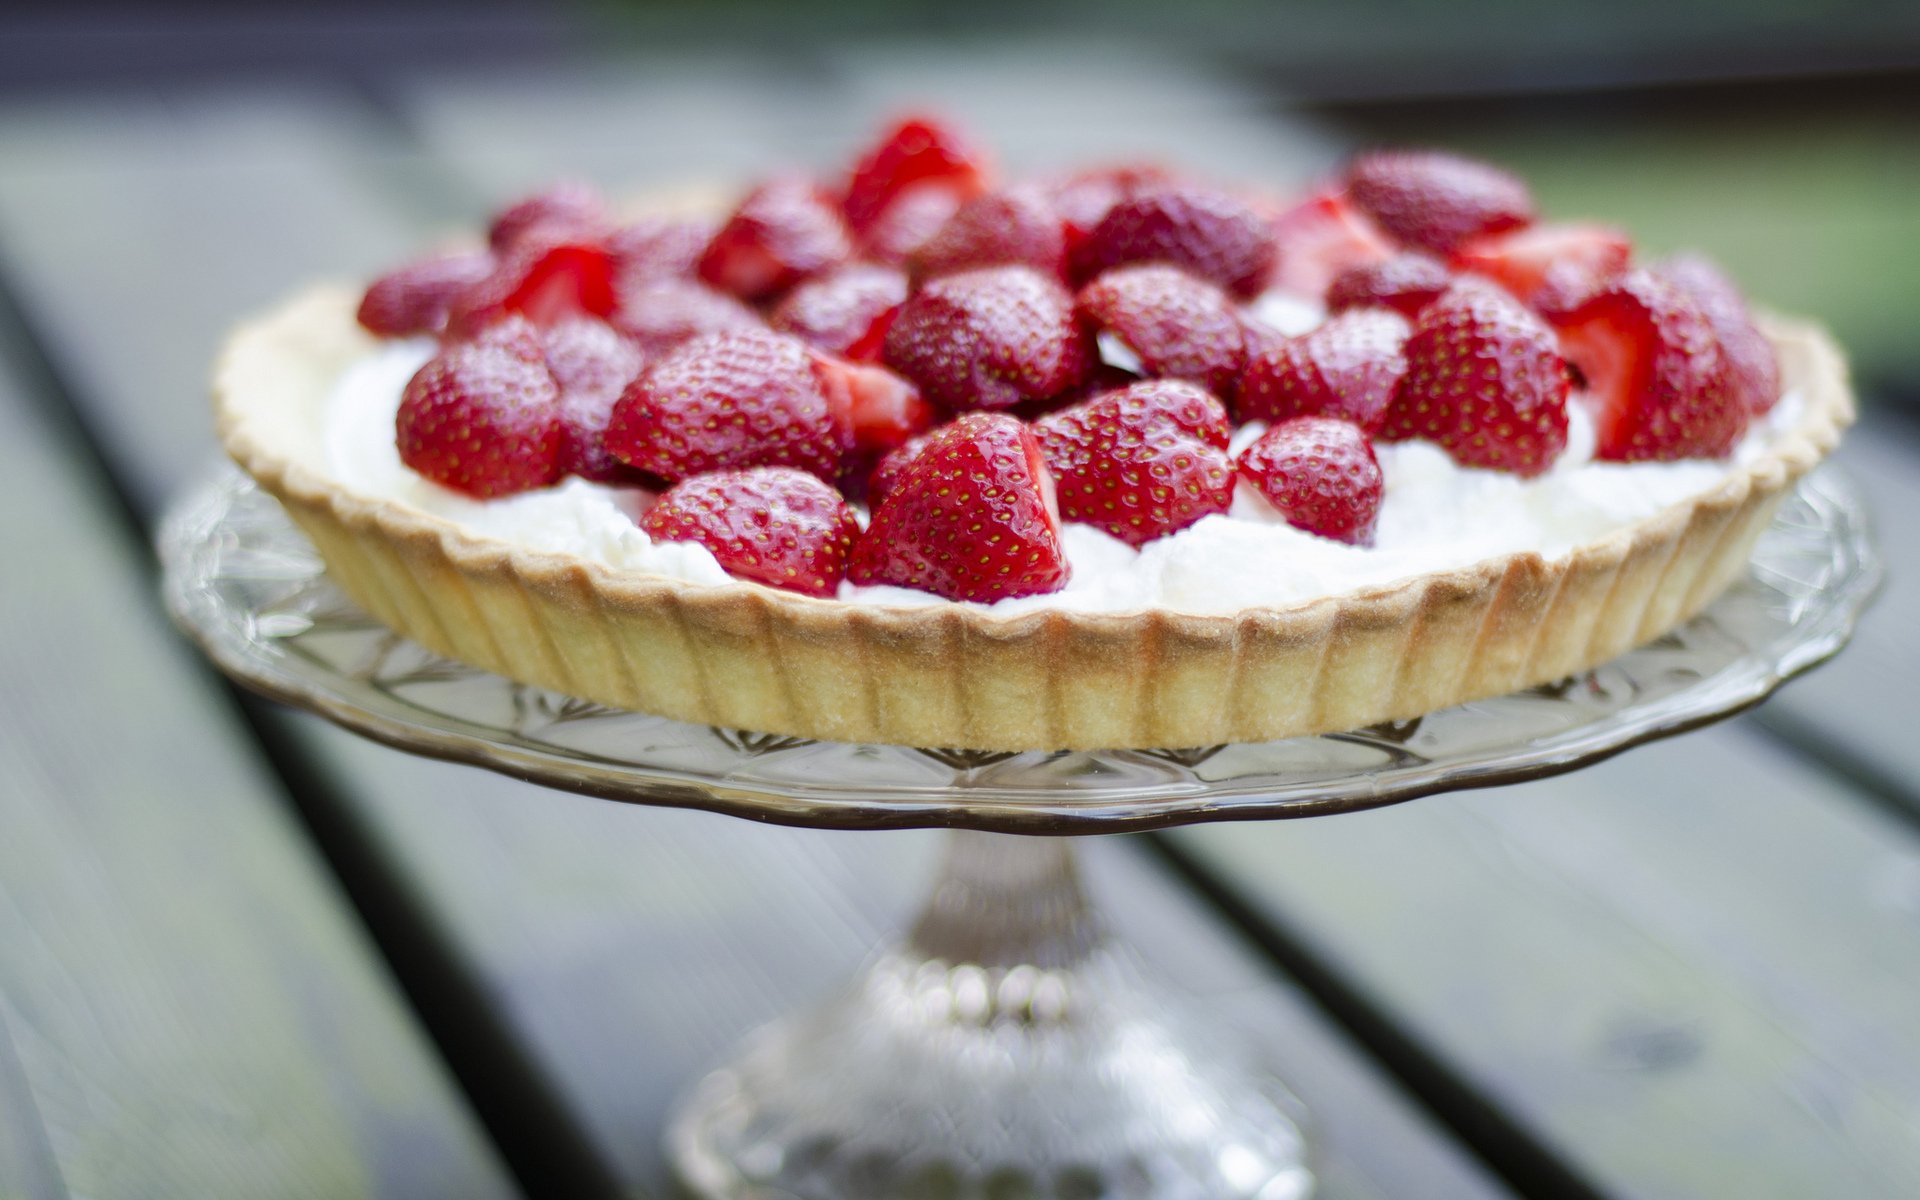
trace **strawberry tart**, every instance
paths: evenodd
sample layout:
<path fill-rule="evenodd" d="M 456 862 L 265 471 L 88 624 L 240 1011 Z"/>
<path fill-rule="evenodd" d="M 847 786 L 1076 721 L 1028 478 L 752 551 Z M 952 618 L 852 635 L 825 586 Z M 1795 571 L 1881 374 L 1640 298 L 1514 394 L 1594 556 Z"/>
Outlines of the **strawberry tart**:
<path fill-rule="evenodd" d="M 1814 326 L 1755 315 L 1714 265 L 1691 255 L 1643 263 L 1618 229 L 1542 219 L 1524 182 L 1495 166 L 1431 150 L 1363 153 L 1300 199 L 1198 179 L 1155 164 L 1122 164 L 1012 180 L 949 124 L 915 117 L 890 128 L 839 178 L 777 173 L 738 195 L 657 202 L 623 214 L 584 185 L 562 184 L 498 213 L 485 239 L 407 263 L 363 290 L 316 287 L 236 332 L 218 364 L 214 390 L 225 447 L 310 535 L 340 586 L 378 618 L 437 651 L 532 684 L 678 719 L 821 738 L 1009 750 L 1207 745 L 1356 728 L 1567 677 L 1665 633 L 1731 584 L 1785 493 L 1832 448 L 1853 411 L 1840 354 Z"/>

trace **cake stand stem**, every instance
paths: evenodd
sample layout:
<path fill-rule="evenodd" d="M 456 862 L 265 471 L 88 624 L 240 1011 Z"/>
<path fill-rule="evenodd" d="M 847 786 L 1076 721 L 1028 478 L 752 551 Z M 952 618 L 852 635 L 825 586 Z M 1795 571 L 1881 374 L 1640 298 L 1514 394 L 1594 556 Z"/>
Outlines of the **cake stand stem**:
<path fill-rule="evenodd" d="M 904 942 L 880 955 L 844 992 L 819 1008 L 769 1025 L 683 1099 L 667 1133 L 668 1152 L 690 1192 L 717 1200 L 1065 1200 L 1086 1196 L 1119 1200 L 1297 1200 L 1312 1191 L 1304 1143 L 1286 1090 L 1230 1046 L 1215 1046 L 1206 1033 L 1215 1023 L 1182 1020 L 1185 1008 L 1100 921 L 1081 886 L 1072 839 L 1019 837 L 958 831 L 951 834 L 932 894 Z"/>

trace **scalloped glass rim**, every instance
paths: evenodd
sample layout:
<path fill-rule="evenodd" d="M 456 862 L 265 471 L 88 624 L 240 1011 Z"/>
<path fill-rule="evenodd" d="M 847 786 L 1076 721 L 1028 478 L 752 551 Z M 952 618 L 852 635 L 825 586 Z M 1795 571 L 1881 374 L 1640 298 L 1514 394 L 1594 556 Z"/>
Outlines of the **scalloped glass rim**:
<path fill-rule="evenodd" d="M 1168 750 L 996 753 L 823 742 L 695 725 L 609 708 L 517 683 L 438 656 L 396 635 L 352 605 L 328 580 L 316 553 L 271 497 L 228 467 L 182 496 L 158 536 L 166 602 L 174 617 L 223 671 L 262 693 L 409 752 L 478 765 L 555 787 L 633 803 L 699 808 L 775 823 L 838 828 L 958 827 L 1033 834 L 1109 833 L 1213 820 L 1305 817 L 1364 809 L 1445 791 L 1522 781 L 1565 771 L 1744 710 L 1843 647 L 1882 575 L 1858 490 L 1830 465 L 1803 480 L 1758 544 L 1747 574 L 1703 615 L 1651 644 L 1569 680 L 1387 726 L 1270 742 Z"/>

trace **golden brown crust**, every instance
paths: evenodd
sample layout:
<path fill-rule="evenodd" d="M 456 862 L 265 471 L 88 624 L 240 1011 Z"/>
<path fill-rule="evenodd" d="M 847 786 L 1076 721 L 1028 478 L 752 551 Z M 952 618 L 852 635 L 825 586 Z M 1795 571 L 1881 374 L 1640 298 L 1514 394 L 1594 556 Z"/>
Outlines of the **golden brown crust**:
<path fill-rule="evenodd" d="M 752 584 L 699 585 L 507 544 L 400 503 L 357 495 L 303 462 L 299 447 L 316 445 L 320 408 L 339 371 L 374 345 L 353 321 L 353 293 L 317 287 L 234 332 L 215 369 L 214 392 L 222 443 L 311 537 L 341 588 L 385 623 L 439 652 L 539 686 L 682 720 L 827 739 L 1015 750 L 1209 745 L 1338 730 L 1390 720 L 1565 677 L 1654 638 L 1703 608 L 1737 576 L 1787 490 L 1831 450 L 1855 412 L 1842 355 L 1820 329 L 1799 321 L 1767 319 L 1787 380 L 1805 396 L 1805 418 L 1767 454 L 1703 493 L 1553 561 L 1528 552 L 1298 606 L 1207 616 L 1156 610 L 1126 614 L 1041 611 L 1006 617 L 967 606 L 888 607 L 809 598 Z"/>

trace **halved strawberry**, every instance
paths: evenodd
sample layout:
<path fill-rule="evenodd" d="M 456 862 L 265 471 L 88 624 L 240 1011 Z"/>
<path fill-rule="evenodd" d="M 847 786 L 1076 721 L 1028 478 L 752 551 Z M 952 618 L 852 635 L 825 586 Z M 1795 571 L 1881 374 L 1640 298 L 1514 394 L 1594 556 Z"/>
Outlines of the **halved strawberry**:
<path fill-rule="evenodd" d="M 868 454 L 888 451 L 932 427 L 938 414 L 912 383 L 882 366 L 852 362 L 817 353 L 813 360 L 813 370 L 837 422 L 852 430 L 853 450 Z"/>
<path fill-rule="evenodd" d="M 1566 446 L 1568 376 L 1552 331 L 1507 292 L 1485 282 L 1464 279 L 1423 311 L 1404 347 L 1407 367 L 1374 433 L 1381 440 L 1422 438 L 1437 442 L 1461 465 L 1511 471 L 1528 477 L 1546 471 Z"/>
<path fill-rule="evenodd" d="M 457 251 L 412 261 L 376 279 L 363 296 L 356 318 L 365 329 L 379 336 L 396 337 L 438 332 L 446 325 L 449 314 L 461 295 L 491 276 L 495 266 L 493 255 L 482 252 Z"/>
<path fill-rule="evenodd" d="M 396 418 L 396 444 L 404 464 L 439 484 L 479 498 L 497 497 L 548 485 L 558 480 L 562 435 L 557 386 L 546 364 L 537 331 L 523 319 L 511 315 L 473 339 L 445 347 L 407 382 Z"/>
<path fill-rule="evenodd" d="M 945 225 L 909 257 L 908 266 L 916 280 L 982 267 L 1012 264 L 1024 265 L 1064 278 L 1066 266 L 1066 241 L 1064 224 L 1038 188 L 1027 186 L 986 193 L 965 202 Z"/>
<path fill-rule="evenodd" d="M 1340 417 L 1370 431 L 1377 426 L 1408 363 L 1403 350 L 1411 329 L 1406 320 L 1393 311 L 1379 308 L 1362 308 L 1340 313 L 1304 335 L 1279 341 L 1251 356 L 1239 387 L 1235 414 L 1242 420 L 1282 421 L 1299 416 L 1318 415 Z"/>
<path fill-rule="evenodd" d="M 1326 290 L 1326 306 L 1333 312 L 1364 306 L 1383 306 L 1394 310 L 1409 320 L 1417 318 L 1421 309 L 1442 294 L 1452 284 L 1453 274 L 1440 260 L 1418 253 L 1402 253 L 1389 258 L 1350 267 L 1336 276 Z"/>
<path fill-rule="evenodd" d="M 528 235 L 535 232 L 564 239 L 579 238 L 592 239 L 604 233 L 609 220 L 608 208 L 601 194 L 590 184 L 577 180 L 563 180 L 537 194 L 523 198 L 497 213 L 489 227 L 489 245 L 497 253 L 504 254 L 512 250 Z"/>
<path fill-rule="evenodd" d="M 867 263 L 853 263 L 808 280 L 792 290 L 769 315 L 770 326 L 799 337 L 821 351 L 858 361 L 878 360 L 887 330 L 909 290 L 906 274 L 895 268 Z"/>
<path fill-rule="evenodd" d="M 1387 260 L 1394 252 L 1394 245 L 1369 218 L 1358 211 L 1338 190 L 1322 190 L 1281 213 L 1271 221 L 1277 250 L 1272 286 L 1303 296 L 1317 298 L 1324 295 L 1335 278 L 1345 270 Z"/>
<path fill-rule="evenodd" d="M 694 542 L 705 546 L 730 575 L 811 596 L 832 596 L 845 575 L 848 558 L 860 531 L 853 511 L 835 490 L 812 475 L 784 466 L 710 472 L 682 481 L 663 494 L 639 521 L 640 528 L 655 540 Z"/>
<path fill-rule="evenodd" d="M 1083 288 L 1076 299 L 1082 321 L 1125 343 L 1149 376 L 1193 380 L 1220 395 L 1229 395 L 1237 385 L 1247 356 L 1244 328 L 1236 306 L 1222 289 L 1175 267 L 1162 264 L 1140 264 L 1108 270 Z"/>
<path fill-rule="evenodd" d="M 874 263 L 904 267 L 912 255 L 941 229 L 957 212 L 963 201 L 962 195 L 935 181 L 908 186 L 891 200 L 876 219 L 857 235 L 856 244 L 858 258 Z"/>
<path fill-rule="evenodd" d="M 1188 526 L 1209 514 L 1225 512 L 1233 500 L 1233 463 L 1227 452 L 1227 414 L 1217 399 L 1192 383 L 1148 380 L 1048 414 L 1032 426 L 1054 478 L 1061 517 L 1097 526 L 1135 547 Z"/>
<path fill-rule="evenodd" d="M 1384 150 L 1360 155 L 1350 163 L 1346 176 L 1348 198 L 1402 244 L 1446 257 L 1471 238 L 1526 226 L 1534 221 L 1535 205 L 1526 185 L 1518 178 L 1488 163 L 1438 151 Z"/>
<path fill-rule="evenodd" d="M 555 232 L 550 226 L 526 230 L 487 278 L 463 293 L 453 305 L 446 324 L 449 336 L 468 337 L 512 314 L 520 314 L 536 325 L 548 325 L 570 315 L 584 314 L 604 318 L 612 316 L 618 306 L 612 258 L 601 242 Z"/>
<path fill-rule="evenodd" d="M 1550 285 L 1558 291 L 1578 290 L 1589 291 L 1626 269 L 1633 250 L 1630 238 L 1623 232 L 1608 226 L 1589 223 L 1550 223 L 1529 226 L 1518 230 L 1470 239 L 1453 253 L 1453 266 L 1494 279 L 1523 301 L 1533 305 Z"/>
<path fill-rule="evenodd" d="M 854 548 L 847 577 L 856 584 L 888 584 L 932 592 L 949 599 L 985 602 L 1060 590 L 1069 578 L 1051 477 L 1034 435 L 1016 419 L 1003 414 L 969 413 L 938 429 L 902 472 Z"/>
<path fill-rule="evenodd" d="M 1072 253 L 1074 278 L 1085 281 L 1113 267 L 1136 262 L 1164 262 L 1182 268 L 1241 296 L 1253 295 L 1266 286 L 1275 262 L 1275 237 L 1266 220 L 1247 203 L 1225 192 L 1190 184 L 1165 184 L 1140 191 L 1117 202 Z"/>
<path fill-rule="evenodd" d="M 690 338 L 718 332 L 744 332 L 765 329 L 765 323 L 756 311 L 733 296 L 711 288 L 695 280 L 671 277 L 654 277 L 628 283 L 621 292 L 613 323 L 651 358 L 659 358 Z"/>
<path fill-rule="evenodd" d="M 1092 232 L 1117 203 L 1147 189 L 1174 182 L 1173 173 L 1161 165 L 1146 163 L 1128 163 L 1084 169 L 1064 177 L 1042 182 L 1041 187 L 1049 205 L 1062 220 L 1069 253 Z"/>
<path fill-rule="evenodd" d="M 707 283 L 748 300 L 760 300 L 787 289 L 802 279 L 840 263 L 849 256 L 853 247 L 844 220 L 830 196 L 808 178 L 784 175 L 754 187 L 719 230 L 700 257 L 698 273 Z"/>
<path fill-rule="evenodd" d="M 709 334 L 684 343 L 644 371 L 624 391 L 615 406 L 604 438 L 609 451 L 626 463 L 671 481 L 711 471 L 750 466 L 793 466 L 832 481 L 852 443 L 852 431 L 825 395 L 813 367 L 814 353 L 800 340 L 768 331 Z"/>
<path fill-rule="evenodd" d="M 952 127 L 926 117 L 910 117 L 891 127 L 854 167 L 844 194 L 843 209 L 854 231 L 863 232 L 876 221 L 895 198 L 911 185 L 937 183 L 963 200 L 987 189 L 991 181 L 991 166 L 985 153 Z"/>
<path fill-rule="evenodd" d="M 1293 526 L 1320 536 L 1355 545 L 1371 545 L 1384 491 L 1384 480 L 1369 437 L 1361 427 L 1336 417 L 1302 416 L 1275 424 L 1242 453 L 1237 468 Z"/>
<path fill-rule="evenodd" d="M 1044 399 L 1070 389 L 1084 378 L 1094 362 L 1091 335 L 1075 320 L 1072 297 L 1057 280 L 1026 267 L 1005 266 L 960 273 L 929 281 L 904 304 L 885 337 L 884 358 L 888 365 L 917 383 L 928 398 L 951 409 L 1006 408 L 1025 399 Z"/>
<path fill-rule="evenodd" d="M 1602 287 L 1565 316 L 1558 328 L 1565 358 L 1580 372 L 1595 417 L 1598 459 L 1625 461 L 1718 458 L 1730 454 L 1747 427 L 1748 410 L 1735 389 L 1711 322 L 1687 293 L 1647 271 L 1635 269 Z"/>
<path fill-rule="evenodd" d="M 637 345 L 605 323 L 593 318 L 580 316 L 565 319 L 540 333 L 545 360 L 558 388 L 563 435 L 559 459 L 561 473 L 605 483 L 633 486 L 642 482 L 636 472 L 607 451 L 603 437 L 614 405 L 627 385 L 640 373 L 645 358 Z"/>
<path fill-rule="evenodd" d="M 1735 391 L 1751 415 L 1769 412 L 1781 395 L 1780 371 L 1774 346 L 1756 326 L 1741 291 L 1712 263 L 1698 254 L 1681 254 L 1655 266 L 1655 273 L 1689 295 L 1709 320 L 1719 340 Z"/>

